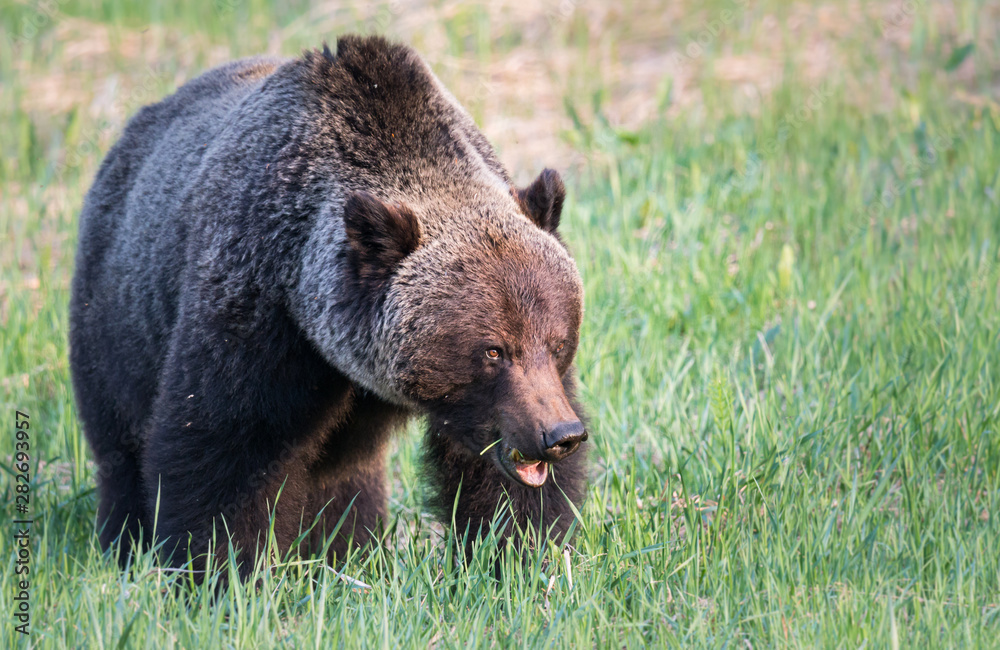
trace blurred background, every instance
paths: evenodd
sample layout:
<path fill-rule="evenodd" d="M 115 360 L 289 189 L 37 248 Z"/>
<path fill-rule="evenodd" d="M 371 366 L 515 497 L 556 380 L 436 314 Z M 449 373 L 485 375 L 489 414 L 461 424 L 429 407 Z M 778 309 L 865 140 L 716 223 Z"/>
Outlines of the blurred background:
<path fill-rule="evenodd" d="M 997 46 L 1000 39 L 1000 2 L 985 0 L 958 3 L 921 0 L 790 2 L 763 0 L 710 0 L 706 2 L 635 0 L 618 3 L 577 0 L 471 2 L 323 2 L 256 0 L 4 0 L 0 5 L 0 248 L 4 283 L 0 291 L 0 324 L 8 321 L 12 309 L 36 312 L 67 288 L 76 211 L 102 157 L 136 108 L 156 100 L 206 69 L 230 59 L 262 53 L 292 56 L 349 32 L 382 33 L 414 45 L 476 119 L 518 181 L 524 184 L 546 165 L 572 177 L 618 144 L 637 144 L 642 128 L 659 123 L 676 132 L 696 130 L 713 139 L 711 124 L 751 115 L 762 143 L 749 151 L 751 164 L 762 155 L 785 147 L 788 136 L 821 113 L 847 107 L 870 116 L 905 114 L 920 122 L 918 95 L 946 93 L 951 107 L 994 110 L 1000 87 Z M 4 381 L 67 363 L 61 353 L 5 354 Z"/>
<path fill-rule="evenodd" d="M 100 161 L 130 116 L 215 64 L 260 53 L 295 56 L 347 32 L 382 33 L 413 45 L 474 117 L 520 184 L 548 166 L 561 171 L 570 192 L 561 228 L 586 282 L 587 311 L 578 359 L 583 397 L 594 427 L 593 485 L 577 542 L 576 592 L 522 576 L 507 611 L 486 594 L 452 608 L 439 527 L 420 521 L 419 434 L 401 438 L 392 459 L 394 532 L 405 571 L 355 566 L 384 598 L 386 619 L 363 619 L 367 605 L 338 600 L 346 631 L 363 639 L 384 629 L 415 644 L 513 626 L 525 646 L 558 638 L 584 645 L 683 641 L 714 647 L 735 641 L 764 645 L 930 647 L 996 644 L 1000 613 L 1000 467 L 998 341 L 1000 326 L 1000 0 L 897 0 L 802 2 L 767 0 L 550 0 L 335 2 L 288 0 L 0 0 L 0 400 L 6 413 L 27 409 L 38 422 L 36 503 L 46 523 L 37 551 L 44 584 L 65 586 L 39 598 L 69 648 L 128 635 L 133 610 L 168 612 L 166 627 L 180 648 L 206 643 L 259 644 L 283 624 L 294 644 L 320 643 L 325 614 L 297 595 L 275 603 L 280 619 L 258 630 L 217 627 L 199 637 L 194 614 L 153 599 L 127 599 L 126 579 L 104 596 L 121 575 L 94 545 L 94 470 L 75 415 L 66 359 L 66 309 L 79 208 Z M 146 643 L 159 646 L 160 632 L 149 627 Z M 0 577 L 0 606 L 11 591 Z"/>
<path fill-rule="evenodd" d="M 869 111 L 887 111 L 930 76 L 948 74 L 958 100 L 982 105 L 984 90 L 997 88 L 993 74 L 1000 19 L 996 2 L 951 3 L 928 0 L 838 1 L 812 3 L 729 0 L 694 2 L 553 0 L 545 2 L 323 2 L 252 0 L 157 1 L 103 0 L 4 1 L 0 14 L 4 38 L 0 46 L 5 144 L 3 161 L 5 178 L 16 178 L 15 167 L 61 165 L 92 167 L 128 115 L 206 69 L 230 59 L 262 53 L 292 56 L 349 32 L 380 32 L 414 45 L 473 114 L 509 164 L 523 179 L 542 163 L 564 167 L 580 159 L 575 120 L 600 119 L 626 131 L 662 118 L 684 122 L 716 119 L 718 108 L 757 113 L 788 78 L 819 87 L 842 86 L 849 102 Z"/>

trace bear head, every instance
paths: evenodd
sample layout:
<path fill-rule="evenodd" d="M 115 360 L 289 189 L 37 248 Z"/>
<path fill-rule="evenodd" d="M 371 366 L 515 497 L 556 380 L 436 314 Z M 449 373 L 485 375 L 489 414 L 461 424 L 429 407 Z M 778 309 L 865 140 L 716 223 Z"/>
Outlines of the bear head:
<path fill-rule="evenodd" d="M 451 205 L 448 219 L 421 218 L 428 208 L 413 209 L 402 203 L 386 202 L 360 191 L 348 197 L 344 210 L 350 264 L 356 281 L 381 314 L 374 339 L 382 358 L 390 360 L 392 381 L 397 391 L 429 416 L 432 435 L 449 437 L 458 449 L 490 459 L 502 473 L 518 483 L 537 488 L 547 482 L 549 465 L 571 456 L 589 436 L 573 404 L 571 366 L 577 347 L 583 308 L 582 283 L 575 264 L 556 233 L 566 191 L 557 173 L 547 169 L 529 187 L 485 200 L 478 196 Z"/>

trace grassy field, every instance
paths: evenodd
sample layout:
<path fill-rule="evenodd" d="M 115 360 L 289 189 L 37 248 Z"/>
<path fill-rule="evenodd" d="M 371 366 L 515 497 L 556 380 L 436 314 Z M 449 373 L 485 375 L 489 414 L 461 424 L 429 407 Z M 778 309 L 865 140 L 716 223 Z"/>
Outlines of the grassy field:
<path fill-rule="evenodd" d="M 1000 647 L 1000 73 L 1000 7 L 997 2 L 834 2 L 818 5 L 732 0 L 692 3 L 627 2 L 620 10 L 572 0 L 527 9 L 515 3 L 319 4 L 265 0 L 53 0 L 0 6 L 0 417 L 3 421 L 0 604 L 3 647 L 512 647 Z M 571 190 L 562 226 L 586 282 L 587 308 L 578 364 L 595 443 L 588 501 L 571 548 L 546 547 L 522 563 L 508 560 L 501 582 L 493 579 L 487 544 L 467 566 L 456 555 L 455 535 L 424 516 L 418 475 L 419 425 L 398 439 L 392 459 L 391 527 L 380 552 L 350 559 L 342 573 L 368 585 L 364 590 L 330 570 L 309 575 L 300 564 L 278 565 L 254 586 L 233 586 L 214 604 L 203 589 L 180 598 L 148 559 L 126 576 L 96 547 L 94 472 L 75 411 L 67 369 L 66 308 L 79 205 L 97 166 L 127 116 L 217 61 L 263 51 L 293 54 L 344 31 L 377 29 L 416 44 L 482 124 L 522 181 L 546 165 L 560 166 Z M 14 411 L 31 414 L 31 635 L 14 632 Z"/>

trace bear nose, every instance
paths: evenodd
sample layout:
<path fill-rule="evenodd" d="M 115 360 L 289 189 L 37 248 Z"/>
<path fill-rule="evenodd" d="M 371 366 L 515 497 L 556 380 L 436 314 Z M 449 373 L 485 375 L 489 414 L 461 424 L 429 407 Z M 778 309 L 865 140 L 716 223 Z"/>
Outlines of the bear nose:
<path fill-rule="evenodd" d="M 546 448 L 544 452 L 545 460 L 551 462 L 557 462 L 567 457 L 576 451 L 580 443 L 588 439 L 588 435 L 581 420 L 574 420 L 561 422 L 547 429 L 542 436 Z"/>

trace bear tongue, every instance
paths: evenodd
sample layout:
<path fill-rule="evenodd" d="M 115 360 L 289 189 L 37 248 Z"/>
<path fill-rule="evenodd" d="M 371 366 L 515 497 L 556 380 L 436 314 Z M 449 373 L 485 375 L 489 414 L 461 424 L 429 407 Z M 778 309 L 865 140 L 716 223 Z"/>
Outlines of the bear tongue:
<path fill-rule="evenodd" d="M 548 467 L 546 462 L 539 461 L 528 463 L 515 463 L 516 471 L 520 478 L 527 484 L 533 487 L 539 487 L 543 485 L 547 479 Z"/>

